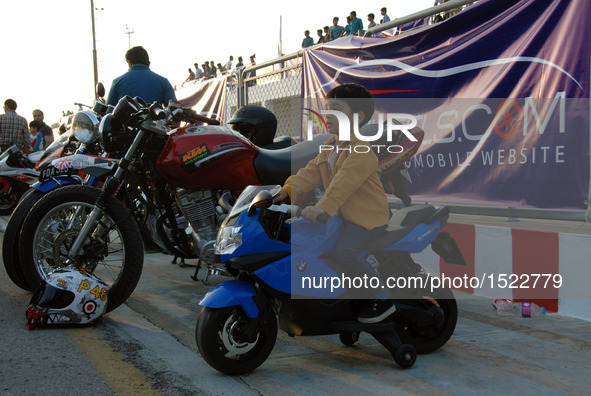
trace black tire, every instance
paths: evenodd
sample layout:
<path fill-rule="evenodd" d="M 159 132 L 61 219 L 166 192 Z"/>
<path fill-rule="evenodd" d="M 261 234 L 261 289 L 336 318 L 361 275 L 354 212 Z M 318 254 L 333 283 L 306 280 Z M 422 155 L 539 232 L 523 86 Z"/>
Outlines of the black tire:
<path fill-rule="evenodd" d="M 351 346 L 355 344 L 359 339 L 359 332 L 347 332 L 343 333 L 339 333 L 339 339 L 343 345 L 347 346 Z"/>
<path fill-rule="evenodd" d="M 453 333 L 456 325 L 458 313 L 457 308 L 457 304 L 452 292 L 448 289 L 441 289 L 437 291 L 437 297 L 432 299 L 404 300 L 405 303 L 413 304 L 425 309 L 437 309 L 433 301 L 435 301 L 441 310 L 444 318 L 438 326 L 430 326 L 423 328 L 417 328 L 413 326 L 402 323 L 397 323 L 396 330 L 400 338 L 403 343 L 413 345 L 419 354 L 424 354 L 434 351 L 442 346 L 449 340 Z"/>
<path fill-rule="evenodd" d="M 19 253 L 19 241 L 20 233 L 24 220 L 28 213 L 34 205 L 44 194 L 44 193 L 31 187 L 23 196 L 11 216 L 7 224 L 3 239 L 2 252 L 3 261 L 7 274 L 14 284 L 23 289 L 29 291 L 33 291 L 26 281 L 20 264 Z"/>
<path fill-rule="evenodd" d="M 277 319 L 270 309 L 262 320 L 261 330 L 256 335 L 256 340 L 250 343 L 242 339 L 247 323 L 247 318 L 241 307 L 234 307 L 215 309 L 204 307 L 200 313 L 196 327 L 196 339 L 198 348 L 203 358 L 210 366 L 223 373 L 231 375 L 241 375 L 252 371 L 262 364 L 267 358 L 273 349 L 277 336 Z"/>
<path fill-rule="evenodd" d="M 413 366 L 416 360 L 417 356 L 417 352 L 413 346 L 409 344 L 402 344 L 396 351 L 393 357 L 396 363 L 399 367 L 404 369 L 409 368 Z"/>
<path fill-rule="evenodd" d="M 48 193 L 35 204 L 24 221 L 19 243 L 21 265 L 27 284 L 34 289 L 53 271 L 66 265 L 67 254 L 72 243 L 93 206 L 101 190 L 93 187 L 76 185 L 63 187 Z M 100 221 L 102 232 L 96 227 L 84 245 L 84 255 L 73 262 L 76 266 L 86 268 L 109 285 L 107 312 L 111 311 L 126 301 L 137 285 L 142 271 L 144 254 L 143 245 L 137 225 L 127 210 L 119 201 L 110 197 Z M 76 216 L 72 215 L 77 210 Z"/>
<path fill-rule="evenodd" d="M 19 202 L 19 201 L 26 191 L 21 185 L 13 184 L 16 182 L 11 182 L 11 192 L 7 193 L 3 191 L 0 191 L 0 215 L 10 215 L 15 209 Z"/>

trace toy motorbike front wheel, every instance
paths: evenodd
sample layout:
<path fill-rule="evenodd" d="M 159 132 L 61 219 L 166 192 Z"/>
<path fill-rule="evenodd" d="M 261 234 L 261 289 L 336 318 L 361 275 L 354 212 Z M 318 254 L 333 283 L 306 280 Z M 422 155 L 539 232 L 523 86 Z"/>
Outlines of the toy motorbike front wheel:
<path fill-rule="evenodd" d="M 204 307 L 199 315 L 196 327 L 196 339 L 198 348 L 202 356 L 207 363 L 218 371 L 231 375 L 242 375 L 255 369 L 265 361 L 273 349 L 277 335 L 277 321 L 273 312 L 269 309 L 259 321 L 259 325 L 257 329 L 252 328 L 246 315 L 240 307 L 232 307 L 215 309 Z"/>

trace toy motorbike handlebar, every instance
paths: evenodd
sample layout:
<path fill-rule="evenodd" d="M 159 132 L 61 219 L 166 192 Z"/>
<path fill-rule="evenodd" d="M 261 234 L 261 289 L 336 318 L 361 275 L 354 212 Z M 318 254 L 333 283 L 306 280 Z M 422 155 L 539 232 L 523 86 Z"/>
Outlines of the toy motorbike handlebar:
<path fill-rule="evenodd" d="M 330 216 L 326 213 L 324 213 L 316 217 L 316 222 L 323 223 L 325 223 L 329 220 L 331 216 Z M 295 212 L 295 217 L 302 217 L 302 212 L 305 208 L 294 206 Z"/>

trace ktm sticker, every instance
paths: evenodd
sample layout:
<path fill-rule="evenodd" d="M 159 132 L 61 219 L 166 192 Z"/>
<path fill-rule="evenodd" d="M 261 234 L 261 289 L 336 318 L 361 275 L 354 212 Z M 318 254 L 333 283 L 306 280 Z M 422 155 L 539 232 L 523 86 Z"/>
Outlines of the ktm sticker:
<path fill-rule="evenodd" d="M 188 166 L 201 159 L 207 157 L 210 153 L 206 145 L 204 144 L 184 153 L 179 156 L 180 161 L 184 166 Z"/>

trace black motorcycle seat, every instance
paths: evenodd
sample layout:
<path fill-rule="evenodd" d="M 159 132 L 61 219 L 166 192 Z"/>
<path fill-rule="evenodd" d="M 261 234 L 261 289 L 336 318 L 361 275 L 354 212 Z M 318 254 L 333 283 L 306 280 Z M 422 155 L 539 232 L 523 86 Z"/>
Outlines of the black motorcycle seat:
<path fill-rule="evenodd" d="M 434 206 L 425 204 L 426 205 L 415 205 L 398 209 L 394 211 L 387 228 L 369 247 L 370 251 L 382 250 L 400 240 L 414 229 L 417 225 L 430 219 L 437 211 L 437 210 Z"/>
<path fill-rule="evenodd" d="M 272 185 L 276 184 L 283 185 L 285 181 L 290 175 L 294 174 L 301 168 L 305 167 L 307 163 L 318 155 L 320 146 L 333 136 L 330 134 L 315 135 L 313 140 L 302 142 L 286 148 L 275 150 L 271 150 L 263 148 L 258 148 L 258 153 L 254 160 L 254 167 L 262 185 Z"/>
<path fill-rule="evenodd" d="M 262 148 L 272 150 L 276 150 L 289 147 L 298 143 L 294 139 L 289 136 L 279 136 L 274 139 L 272 143 L 265 145 L 261 146 Z"/>

